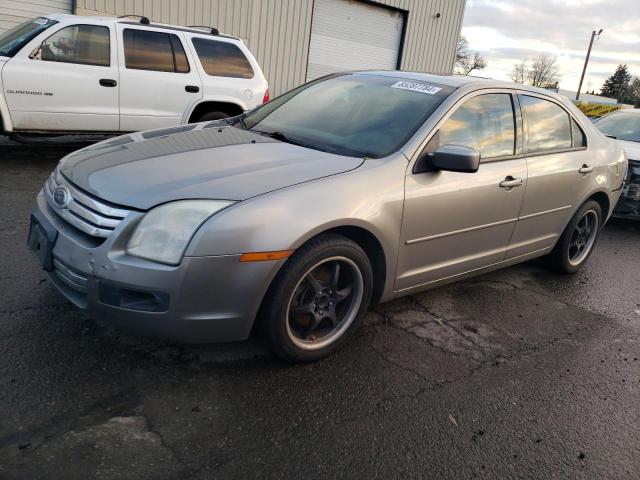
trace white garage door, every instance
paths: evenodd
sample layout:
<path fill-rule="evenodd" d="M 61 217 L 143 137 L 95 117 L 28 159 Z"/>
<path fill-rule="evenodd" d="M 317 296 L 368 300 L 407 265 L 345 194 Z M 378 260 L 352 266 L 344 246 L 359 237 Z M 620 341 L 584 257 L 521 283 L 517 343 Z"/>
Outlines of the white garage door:
<path fill-rule="evenodd" d="M 313 14 L 307 74 L 307 81 L 335 72 L 352 70 L 375 69 L 389 70 L 397 68 L 399 52 L 401 47 L 404 17 L 402 13 L 381 6 L 377 6 L 353 0 L 315 0 Z"/>
<path fill-rule="evenodd" d="M 0 33 L 10 29 L 16 25 L 35 17 L 55 13 L 71 13 L 71 0 L 0 0 Z"/>

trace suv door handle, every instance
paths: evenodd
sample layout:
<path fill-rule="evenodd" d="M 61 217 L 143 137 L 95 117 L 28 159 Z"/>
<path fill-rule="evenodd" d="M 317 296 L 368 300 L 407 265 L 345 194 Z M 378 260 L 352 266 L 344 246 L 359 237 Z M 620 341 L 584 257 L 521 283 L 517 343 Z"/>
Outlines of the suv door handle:
<path fill-rule="evenodd" d="M 185 87 L 185 91 L 191 93 L 198 93 L 200 89 L 199 88 L 198 86 L 188 85 L 186 86 Z"/>
<path fill-rule="evenodd" d="M 586 164 L 583 164 L 581 168 L 579 169 L 579 173 L 583 174 L 587 174 L 592 172 L 595 169 Z"/>
<path fill-rule="evenodd" d="M 100 85 L 104 87 L 113 87 L 117 86 L 117 81 L 112 79 L 100 79 L 99 82 Z"/>
<path fill-rule="evenodd" d="M 502 182 L 500 182 L 499 186 L 503 188 L 511 188 L 515 187 L 520 186 L 523 184 L 523 179 L 519 178 L 515 178 L 511 176 L 507 176 Z"/>

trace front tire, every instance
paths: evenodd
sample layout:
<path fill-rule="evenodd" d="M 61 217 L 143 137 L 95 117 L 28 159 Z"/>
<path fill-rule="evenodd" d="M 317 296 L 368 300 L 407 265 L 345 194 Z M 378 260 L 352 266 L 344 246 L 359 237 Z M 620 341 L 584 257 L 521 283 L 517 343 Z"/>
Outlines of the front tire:
<path fill-rule="evenodd" d="M 553 250 L 547 257 L 547 263 L 553 269 L 562 273 L 576 273 L 587 260 L 593 251 L 598 239 L 600 231 L 603 225 L 603 215 L 599 203 L 593 200 L 586 201 L 572 218 Z"/>
<path fill-rule="evenodd" d="M 366 254 L 359 245 L 347 238 L 339 235 L 326 234 L 313 239 L 295 252 L 278 274 L 269 290 L 262 309 L 262 325 L 272 350 L 277 356 L 286 361 L 296 363 L 315 361 L 327 356 L 340 347 L 357 328 L 365 314 L 371 300 L 373 281 L 372 267 Z"/>

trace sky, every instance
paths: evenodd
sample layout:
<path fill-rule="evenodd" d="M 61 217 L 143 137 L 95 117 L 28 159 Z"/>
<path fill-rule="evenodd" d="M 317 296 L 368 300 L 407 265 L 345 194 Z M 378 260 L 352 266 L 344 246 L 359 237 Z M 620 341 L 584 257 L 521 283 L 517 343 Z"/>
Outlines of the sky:
<path fill-rule="evenodd" d="M 601 36 L 595 40 L 582 91 L 599 90 L 606 79 L 613 74 L 619 64 L 628 64 L 631 73 L 640 76 L 640 0 L 467 0 L 462 35 L 466 37 L 472 50 L 480 52 L 488 62 L 488 68 L 474 74 L 508 81 L 514 65 L 525 58 L 532 58 L 541 53 L 555 55 L 561 76 L 560 87 L 573 91 L 577 90 L 592 30 L 604 29 Z"/>

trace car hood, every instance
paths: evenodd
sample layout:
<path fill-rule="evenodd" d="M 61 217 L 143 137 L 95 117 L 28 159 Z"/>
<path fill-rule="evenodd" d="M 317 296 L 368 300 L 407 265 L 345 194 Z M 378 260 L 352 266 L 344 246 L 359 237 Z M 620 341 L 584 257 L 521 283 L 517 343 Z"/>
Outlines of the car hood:
<path fill-rule="evenodd" d="M 363 159 L 336 155 L 302 147 L 279 141 L 242 129 L 211 123 L 185 126 L 126 135 L 107 140 L 68 155 L 60 163 L 60 172 L 71 182 L 87 192 L 112 203 L 144 210 L 168 201 L 199 198 L 241 200 L 296 184 L 352 170 L 363 163 Z"/>
<path fill-rule="evenodd" d="M 640 161 L 640 143 L 636 142 L 620 140 L 616 140 L 623 149 L 624 149 L 626 153 L 628 158 L 633 160 Z"/>

